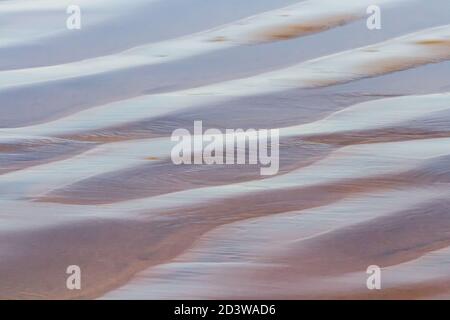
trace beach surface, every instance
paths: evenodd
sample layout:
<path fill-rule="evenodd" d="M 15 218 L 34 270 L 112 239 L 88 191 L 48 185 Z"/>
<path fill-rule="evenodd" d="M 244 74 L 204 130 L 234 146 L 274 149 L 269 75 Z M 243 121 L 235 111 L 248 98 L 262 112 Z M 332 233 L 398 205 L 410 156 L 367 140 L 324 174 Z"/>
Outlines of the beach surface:
<path fill-rule="evenodd" d="M 68 0 L 5 0 L 0 3 L 0 299 L 450 299 L 450 2 L 446 0 L 260 0 L 256 1 L 220 0 L 79 0 L 83 27 L 78 30 L 66 29 Z M 279 172 L 271 176 L 261 175 L 259 165 L 175 165 L 171 159 L 171 133 L 180 127 L 193 131 L 194 121 L 202 121 L 204 129 L 280 129 Z M 82 271 L 82 289 L 67 289 L 67 266 L 78 265 Z M 376 4 L 381 8 L 381 30 L 368 30 L 366 7 Z M 381 267 L 381 290 L 367 289 L 367 268 L 373 265 Z"/>

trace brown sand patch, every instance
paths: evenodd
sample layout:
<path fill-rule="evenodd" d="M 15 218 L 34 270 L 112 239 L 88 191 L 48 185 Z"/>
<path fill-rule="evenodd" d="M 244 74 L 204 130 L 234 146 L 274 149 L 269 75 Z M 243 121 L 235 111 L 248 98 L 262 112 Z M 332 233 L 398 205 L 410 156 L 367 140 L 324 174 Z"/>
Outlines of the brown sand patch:
<path fill-rule="evenodd" d="M 413 68 L 423 65 L 433 63 L 438 63 L 450 59 L 450 51 L 447 47 L 448 43 L 444 45 L 440 41 L 432 40 L 422 40 L 420 45 L 425 45 L 429 52 L 425 55 L 415 55 L 406 51 L 404 55 L 395 57 L 384 57 L 382 53 L 384 50 L 378 51 L 373 48 L 369 51 L 364 49 L 363 51 L 374 55 L 374 60 L 370 63 L 365 63 L 351 70 L 349 70 L 357 74 L 362 74 L 368 77 L 377 76 Z M 375 56 L 380 52 L 380 58 Z"/>
<path fill-rule="evenodd" d="M 256 41 L 261 42 L 275 41 L 286 40 L 307 35 L 324 31 L 334 27 L 341 26 L 351 21 L 355 20 L 359 17 L 355 15 L 345 14 L 322 19 L 318 19 L 307 22 L 297 23 L 298 24 L 283 25 L 276 27 L 258 34 L 253 37 Z"/>
<path fill-rule="evenodd" d="M 450 221 L 448 217 L 448 211 L 450 207 L 450 201 L 442 198 L 441 200 L 433 200 L 411 209 L 398 210 L 388 215 L 376 218 L 290 243 L 288 247 L 259 259 L 266 263 L 267 267 L 235 274 L 232 276 L 234 281 L 241 279 L 243 284 L 247 280 L 249 284 L 264 283 L 264 279 L 270 279 L 270 284 L 276 287 L 286 283 L 309 283 L 313 287 L 315 280 L 329 279 L 330 284 L 319 293 L 309 293 L 307 288 L 301 286 L 297 289 L 293 289 L 282 298 L 319 299 L 327 298 L 342 299 L 350 298 L 365 299 L 387 299 L 407 297 L 425 298 L 450 291 L 450 278 L 440 284 L 434 280 L 423 284 L 423 289 L 419 291 L 416 284 L 408 284 L 386 289 L 370 291 L 365 288 L 365 271 L 368 266 L 373 264 L 385 267 L 393 266 L 417 259 L 426 254 L 448 247 L 450 243 Z M 358 271 L 364 274 L 360 285 L 354 283 L 349 286 L 341 281 L 334 282 L 332 278 Z M 273 294 L 269 290 L 265 298 L 281 298 L 277 293 Z"/>
<path fill-rule="evenodd" d="M 298 273 L 312 275 L 336 275 L 349 272 L 364 271 L 369 265 L 374 264 L 384 267 L 391 266 L 416 259 L 429 252 L 448 247 L 450 243 L 450 221 L 448 214 L 450 207 L 450 200 L 443 199 L 429 202 L 411 209 L 402 210 L 387 216 L 383 216 L 324 234 L 293 243 L 280 254 L 280 261 L 289 264 Z M 317 256 L 318 251 L 321 255 Z"/>
<path fill-rule="evenodd" d="M 92 205 L 105 204 L 153 196 L 195 188 L 243 182 L 251 180 L 260 180 L 265 179 L 259 173 L 259 166 L 225 166 L 218 168 L 214 166 L 206 166 L 185 168 L 173 165 L 170 161 L 166 161 L 157 166 L 142 166 L 87 179 L 40 197 L 35 201 L 54 203 L 84 205 Z M 311 151 L 304 149 L 299 149 L 294 154 L 292 147 L 289 151 L 289 157 L 285 156 L 282 148 L 281 159 L 288 159 L 281 161 L 279 174 L 284 174 L 311 164 L 323 158 L 338 147 L 363 144 L 394 142 L 450 137 L 450 132 L 444 131 L 432 131 L 404 128 L 388 128 L 377 130 L 320 135 L 301 137 L 301 140 L 328 147 Z"/>
<path fill-rule="evenodd" d="M 426 299 L 433 299 L 437 296 L 450 293 L 450 279 L 447 277 L 440 278 L 442 279 L 426 281 L 420 283 L 399 285 L 393 288 L 386 288 L 382 287 L 382 290 L 368 290 L 363 280 L 360 287 L 340 288 L 333 283 L 333 278 L 330 278 L 330 284 L 321 293 L 310 293 L 307 289 L 299 288 L 299 292 L 281 293 L 274 293 L 268 292 L 262 298 L 259 294 L 258 299 L 265 299 L 302 300 L 306 299 L 311 300 L 403 300 Z M 249 299 L 247 295 L 223 295 L 218 299 L 233 299 L 242 300 Z M 290 282 L 302 283 L 302 279 L 295 279 Z"/>
<path fill-rule="evenodd" d="M 439 138 L 446 138 L 450 137 L 450 131 L 430 131 L 406 128 L 391 128 L 353 132 L 348 132 L 328 134 L 322 134 L 301 138 L 307 141 L 343 146 L 362 144 L 380 143 L 387 142 L 398 142 L 402 141 L 426 139 Z"/>
<path fill-rule="evenodd" d="M 147 164 L 123 170 L 96 176 L 76 183 L 38 198 L 35 201 L 68 204 L 87 205 L 105 204 L 153 196 L 195 188 L 222 185 L 253 180 L 260 180 L 268 178 L 260 175 L 260 165 L 216 165 L 204 166 L 192 165 L 178 166 L 173 164 L 169 159 L 165 160 L 156 164 Z M 323 158 L 335 149 L 323 144 L 296 142 L 296 138 L 282 139 L 280 151 L 280 166 L 278 174 L 284 174 L 296 169 L 309 165 Z"/>

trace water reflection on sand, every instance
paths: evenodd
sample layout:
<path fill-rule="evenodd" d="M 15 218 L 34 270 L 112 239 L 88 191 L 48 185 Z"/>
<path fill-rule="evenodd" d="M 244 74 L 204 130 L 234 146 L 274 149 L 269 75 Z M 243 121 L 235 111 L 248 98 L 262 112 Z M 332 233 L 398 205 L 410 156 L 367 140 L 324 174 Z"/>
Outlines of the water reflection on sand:
<path fill-rule="evenodd" d="M 130 1 L 124 13 L 118 0 L 113 2 L 103 17 L 96 16 L 77 37 L 54 27 L 62 3 L 46 0 L 39 6 L 15 0 L 0 3 L 0 8 L 9 18 L 4 21 L 14 33 L 0 36 L 0 114 L 0 298 L 295 298 L 385 298 L 449 298 L 450 228 L 449 204 L 450 160 L 450 26 L 448 1 L 382 0 L 383 30 L 368 31 L 365 24 L 367 2 L 319 0 L 311 1 L 211 1 L 203 8 L 198 0 Z M 191 129 L 195 120 L 202 120 L 205 128 L 280 128 L 280 170 L 277 176 L 261 176 L 257 165 L 218 166 L 174 165 L 170 159 L 170 134 L 177 128 Z M 83 290 L 71 292 L 65 288 L 66 266 L 76 264 L 83 269 Z M 368 265 L 382 266 L 382 291 L 368 291 L 366 285 Z M 33 12 L 48 16 L 46 22 L 32 31 Z M 104 3 L 85 3 L 93 13 L 104 12 Z M 147 14 L 155 19 L 153 29 L 144 28 Z M 203 12 L 214 7 L 221 10 L 209 16 Z M 18 26 L 16 16 L 30 17 Z M 177 21 L 186 14 L 186 26 Z M 29 50 L 36 52 L 36 59 L 30 59 Z M 108 27 L 121 32 L 105 33 Z"/>

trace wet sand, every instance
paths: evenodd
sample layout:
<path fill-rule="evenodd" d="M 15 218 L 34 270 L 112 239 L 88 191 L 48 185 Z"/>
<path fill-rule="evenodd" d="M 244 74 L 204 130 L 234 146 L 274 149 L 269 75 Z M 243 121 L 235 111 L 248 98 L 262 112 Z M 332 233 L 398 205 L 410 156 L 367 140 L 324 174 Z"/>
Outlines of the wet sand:
<path fill-rule="evenodd" d="M 265 0 L 251 3 L 212 1 L 202 5 L 198 0 L 131 1 L 122 12 L 120 0 L 114 1 L 106 12 L 104 2 L 82 4 L 93 17 L 81 32 L 73 35 L 61 26 L 55 28 L 62 3 L 46 0 L 33 2 L 12 0 L 0 4 L 9 33 L 0 33 L 0 172 L 0 299 L 186 299 L 400 299 L 450 299 L 450 204 L 448 200 L 450 184 L 450 26 L 448 1 L 382 0 L 382 30 L 368 31 L 365 22 L 367 3 L 348 0 L 282 1 Z M 258 165 L 175 165 L 170 161 L 171 134 L 177 127 L 192 130 L 193 122 L 201 120 L 206 128 L 280 128 L 280 170 L 276 176 L 261 176 Z M 82 268 L 82 291 L 66 290 L 66 267 L 73 264 Z M 382 267 L 382 291 L 366 289 L 366 269 L 370 264 Z M 46 21 L 34 30 L 29 25 L 45 17 Z M 115 38 L 101 37 L 106 32 L 116 32 Z M 17 17 L 28 18 L 20 25 Z"/>

